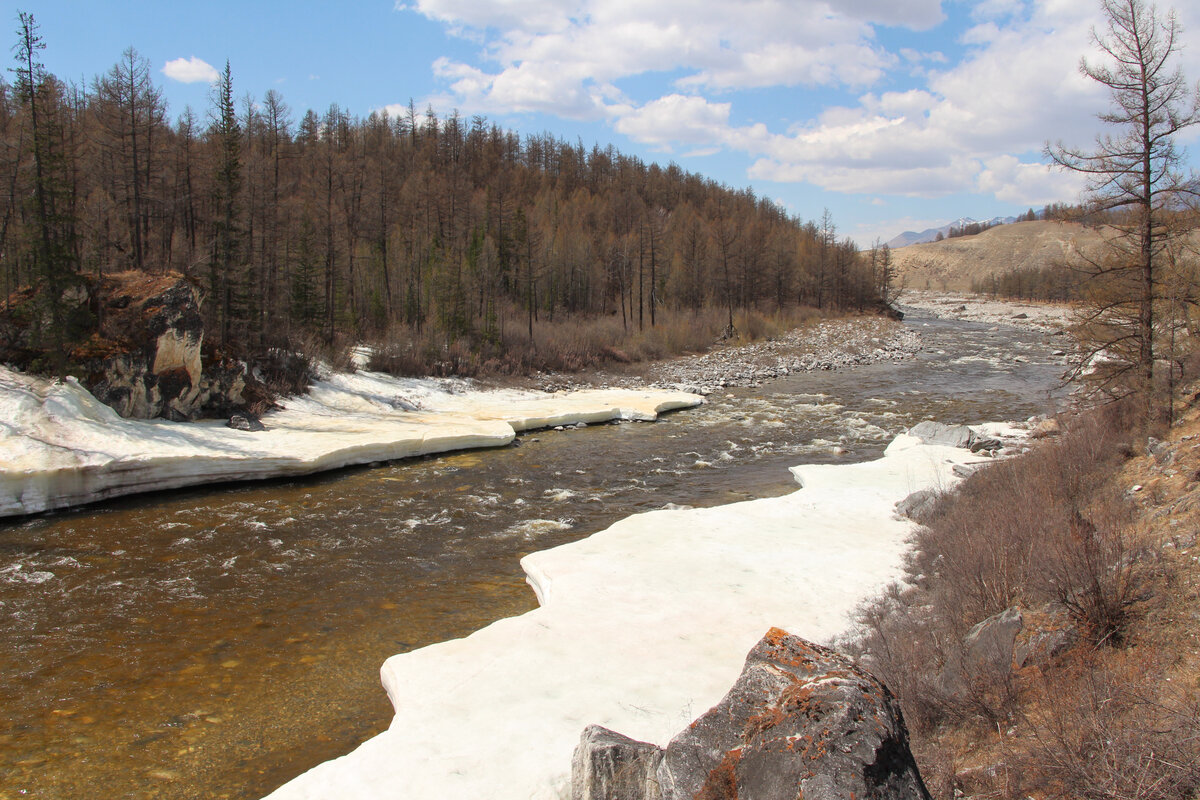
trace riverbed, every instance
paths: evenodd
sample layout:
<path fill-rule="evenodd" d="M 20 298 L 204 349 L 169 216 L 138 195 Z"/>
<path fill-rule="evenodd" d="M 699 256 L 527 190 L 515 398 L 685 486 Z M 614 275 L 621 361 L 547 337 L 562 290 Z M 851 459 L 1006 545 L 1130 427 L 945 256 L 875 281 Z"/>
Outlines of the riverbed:
<path fill-rule="evenodd" d="M 517 447 L 416 460 L 298 480 L 172 492 L 29 519 L 0 528 L 0 618 L 5 619 L 0 671 L 6 713 L 0 733 L 0 797 L 39 796 L 256 797 L 317 762 L 339 755 L 386 726 L 392 712 L 378 683 L 378 667 L 387 656 L 467 633 L 536 605 L 517 563 L 520 555 L 580 538 L 634 512 L 671 504 L 703 506 L 794 490 L 788 465 L 874 459 L 894 434 L 927 417 L 949 422 L 1022 418 L 1051 409 L 1062 364 L 1056 340 L 1042 332 L 915 316 L 907 323 L 923 337 L 924 349 L 915 359 L 839 371 L 804 374 L 711 394 L 707 405 L 660 420 L 525 434 Z"/>

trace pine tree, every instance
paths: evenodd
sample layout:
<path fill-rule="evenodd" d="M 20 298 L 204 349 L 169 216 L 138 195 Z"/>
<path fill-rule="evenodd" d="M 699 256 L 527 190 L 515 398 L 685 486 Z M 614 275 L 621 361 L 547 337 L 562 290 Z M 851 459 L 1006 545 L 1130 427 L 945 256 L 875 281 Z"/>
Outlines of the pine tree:
<path fill-rule="evenodd" d="M 211 131 L 216 149 L 215 199 L 217 212 L 213 255 L 210 264 L 210 296 L 217 304 L 217 326 L 222 344 L 229 344 L 233 338 L 241 290 L 239 262 L 240 244 L 239 201 L 242 179 L 241 162 L 241 129 L 234 102 L 230 66 L 228 60 L 216 88 L 214 123 Z"/>
<path fill-rule="evenodd" d="M 36 221 L 36 242 L 32 249 L 35 273 L 43 285 L 40 294 L 48 318 L 49 354 L 55 373 L 65 375 L 68 313 L 64 297 L 75 271 L 74 225 L 70 215 L 72 205 L 69 199 L 61 119 L 64 109 L 58 82 L 47 74 L 38 54 L 46 46 L 40 35 L 38 26 L 32 14 L 20 12 L 16 55 L 16 95 L 27 110 L 30 129 L 29 146 L 34 168 L 33 185 L 33 216 Z"/>

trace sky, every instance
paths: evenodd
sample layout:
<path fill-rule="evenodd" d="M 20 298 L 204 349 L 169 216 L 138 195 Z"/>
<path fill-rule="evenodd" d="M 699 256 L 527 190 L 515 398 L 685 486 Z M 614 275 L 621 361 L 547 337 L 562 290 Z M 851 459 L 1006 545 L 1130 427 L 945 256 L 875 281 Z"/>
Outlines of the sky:
<path fill-rule="evenodd" d="M 1041 153 L 1047 141 L 1086 146 L 1103 127 L 1095 117 L 1110 105 L 1104 89 L 1079 73 L 1080 57 L 1099 60 L 1089 32 L 1104 27 L 1098 0 L 347 0 L 255 0 L 176 3 L 163 0 L 0 0 L 15 45 L 18 10 L 34 14 L 47 48 L 41 54 L 50 73 L 85 87 L 115 64 L 128 46 L 148 59 L 173 117 L 189 106 L 202 117 L 211 110 L 211 82 L 228 61 L 237 95 L 259 101 L 270 88 L 280 93 L 298 119 L 308 108 L 323 112 L 334 102 L 353 115 L 431 106 L 438 115 L 480 116 L 523 135 L 548 133 L 568 141 L 613 146 L 648 162 L 675 164 L 738 189 L 749 187 L 803 220 L 817 220 L 828 208 L 840 234 L 864 245 L 966 216 L 979 219 L 1016 214 L 1052 202 L 1075 202 L 1082 186 L 1078 176 L 1049 170 Z M 1200 68 L 1200 3 L 1178 1 L 1175 9 L 1183 32 L 1178 63 L 1194 85 Z M 1179 141 L 1199 150 L 1198 130 Z"/>

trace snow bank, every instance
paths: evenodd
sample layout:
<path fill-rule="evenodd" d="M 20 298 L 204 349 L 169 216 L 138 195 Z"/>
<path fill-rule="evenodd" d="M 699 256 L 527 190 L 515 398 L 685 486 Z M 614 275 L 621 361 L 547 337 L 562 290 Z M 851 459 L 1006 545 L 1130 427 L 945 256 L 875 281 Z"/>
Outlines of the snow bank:
<path fill-rule="evenodd" d="M 521 562 L 542 606 L 519 617 L 501 620 L 465 638 L 438 644 L 387 659 L 381 677 L 397 714 L 389 728 L 348 755 L 316 767 L 270 795 L 270 800 L 308 800 L 340 798 L 567 798 L 571 755 L 584 727 L 593 722 L 665 747 L 671 736 L 717 702 L 736 679 L 747 652 L 772 625 L 812 640 L 826 640 L 847 629 L 850 613 L 860 601 L 899 575 L 912 524 L 893 515 L 894 503 L 916 490 L 953 484 L 952 466 L 984 460 L 964 450 L 928 445 L 903 435 L 877 461 L 847 465 L 814 465 L 792 468 L 803 488 L 787 496 L 703 509 L 661 510 L 630 517 L 586 539 L 527 556 Z"/>
<path fill-rule="evenodd" d="M 693 406 L 703 402 L 699 396 L 669 391 L 597 390 L 553 394 L 527 391 L 476 391 L 463 381 L 400 380 L 376 373 L 337 375 L 315 384 L 309 395 L 285 401 L 283 409 L 263 416 L 266 431 L 250 432 L 229 429 L 221 422 L 180 423 L 123 419 L 72 380 L 50 382 L 0 367 L 0 516 L 31 513 L 128 494 L 212 482 L 299 475 L 345 466 L 461 449 L 507 445 L 517 432 L 546 425 L 626 419 L 651 420 L 660 412 Z"/>

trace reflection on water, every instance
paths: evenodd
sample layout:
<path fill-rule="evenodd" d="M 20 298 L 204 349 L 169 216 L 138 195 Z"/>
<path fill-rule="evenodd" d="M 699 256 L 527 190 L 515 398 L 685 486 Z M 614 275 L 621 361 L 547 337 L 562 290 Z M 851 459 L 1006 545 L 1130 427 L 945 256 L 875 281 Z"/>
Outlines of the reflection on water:
<path fill-rule="evenodd" d="M 1039 334 L 916 318 L 927 349 L 913 361 L 783 379 L 755 389 L 735 390 L 653 424 L 633 423 L 526 434 L 517 447 L 406 461 L 298 480 L 171 492 L 0 525 L 0 703 L 0 797 L 257 797 L 311 765 L 339 754 L 387 725 L 391 710 L 378 683 L 378 667 L 388 655 L 467 634 L 493 620 L 534 607 L 517 561 L 522 554 L 578 539 L 626 515 L 668 504 L 711 505 L 793 490 L 786 467 L 797 463 L 875 458 L 894 434 L 923 418 L 966 422 L 1020 418 L 1047 410 L 1061 366 Z"/>

